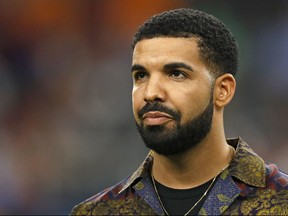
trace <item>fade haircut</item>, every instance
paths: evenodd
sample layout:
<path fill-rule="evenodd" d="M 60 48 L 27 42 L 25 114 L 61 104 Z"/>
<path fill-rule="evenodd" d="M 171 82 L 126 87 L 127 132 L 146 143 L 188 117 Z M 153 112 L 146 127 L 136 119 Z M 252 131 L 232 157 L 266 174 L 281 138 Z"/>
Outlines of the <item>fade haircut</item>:
<path fill-rule="evenodd" d="M 134 50 L 136 44 L 143 39 L 150 39 L 158 37 L 196 38 L 200 54 L 201 59 L 212 73 L 217 77 L 225 73 L 229 73 L 235 76 L 237 72 L 238 62 L 238 47 L 232 34 L 226 26 L 219 20 L 213 16 L 197 10 L 186 8 L 182 8 L 161 13 L 151 17 L 141 26 L 140 26 L 133 39 L 132 44 L 132 49 Z"/>

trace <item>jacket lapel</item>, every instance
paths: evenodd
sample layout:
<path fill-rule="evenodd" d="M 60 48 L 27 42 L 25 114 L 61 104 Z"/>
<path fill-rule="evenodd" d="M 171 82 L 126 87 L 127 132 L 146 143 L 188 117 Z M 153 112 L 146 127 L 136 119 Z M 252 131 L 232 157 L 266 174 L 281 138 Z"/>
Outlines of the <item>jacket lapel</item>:
<path fill-rule="evenodd" d="M 221 215 L 234 201 L 238 196 L 246 196 L 254 190 L 253 188 L 266 187 L 266 181 L 265 179 L 266 173 L 264 161 L 240 138 L 236 139 L 228 139 L 227 142 L 234 147 L 237 146 L 236 150 L 236 154 L 235 158 L 231 162 L 229 168 L 224 170 L 221 174 L 210 192 L 201 209 L 198 215 Z M 232 177 L 232 176 L 241 181 L 236 184 Z"/>
<path fill-rule="evenodd" d="M 164 215 L 163 208 L 162 210 L 161 205 L 158 199 L 149 176 L 147 175 L 144 177 L 133 187 L 138 195 L 143 198 L 144 201 L 155 211 L 157 215 Z"/>
<path fill-rule="evenodd" d="M 199 215 L 219 215 L 223 213 L 233 202 L 240 194 L 240 190 L 233 180 L 231 176 L 229 174 L 229 169 L 225 169 L 218 178 L 215 184 L 210 192 L 201 209 L 199 212 Z"/>

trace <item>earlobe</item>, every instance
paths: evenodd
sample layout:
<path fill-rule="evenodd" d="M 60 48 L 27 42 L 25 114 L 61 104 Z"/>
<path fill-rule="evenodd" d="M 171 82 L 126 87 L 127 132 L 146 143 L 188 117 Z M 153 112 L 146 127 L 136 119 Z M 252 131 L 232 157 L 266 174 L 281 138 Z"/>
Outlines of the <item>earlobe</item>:
<path fill-rule="evenodd" d="M 218 108 L 225 107 L 231 101 L 234 95 L 236 87 L 236 82 L 234 77 L 233 76 L 233 75 L 226 73 L 219 77 L 215 80 L 214 94 L 215 104 Z"/>

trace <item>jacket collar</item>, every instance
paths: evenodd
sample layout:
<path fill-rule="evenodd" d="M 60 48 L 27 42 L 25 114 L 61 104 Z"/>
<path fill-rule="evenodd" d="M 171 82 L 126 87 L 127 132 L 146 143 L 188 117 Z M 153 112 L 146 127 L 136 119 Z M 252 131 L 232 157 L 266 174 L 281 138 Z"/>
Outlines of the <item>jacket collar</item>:
<path fill-rule="evenodd" d="M 221 173 L 219 177 L 205 201 L 198 215 L 219 215 L 223 213 L 234 201 L 238 196 L 246 196 L 260 187 L 265 187 L 266 184 L 265 179 L 266 171 L 264 161 L 257 155 L 254 152 L 240 137 L 235 139 L 228 139 L 227 141 L 231 146 L 236 147 L 236 155 L 232 160 L 228 169 L 226 169 Z"/>
<path fill-rule="evenodd" d="M 127 179 L 125 185 L 124 183 L 123 188 L 117 193 L 119 194 L 125 190 L 129 187 L 131 186 L 131 187 L 137 184 L 141 179 L 149 174 L 150 174 L 150 170 L 153 163 L 152 149 L 148 154 L 144 161 L 136 171 Z"/>
<path fill-rule="evenodd" d="M 266 187 L 266 182 L 265 178 L 266 174 L 265 164 L 262 158 L 259 157 L 248 145 L 248 144 L 239 137 L 237 138 L 231 138 L 227 139 L 227 143 L 236 149 L 236 154 L 234 158 L 231 162 L 229 167 L 230 175 L 236 178 L 242 182 L 248 185 L 258 187 Z M 150 173 L 151 166 L 153 163 L 153 159 L 152 152 L 151 150 L 141 165 L 126 181 L 123 187 L 118 194 L 119 194 L 125 190 L 130 186 L 133 186 L 139 182 L 142 178 Z"/>
<path fill-rule="evenodd" d="M 266 185 L 266 171 L 265 164 L 262 158 L 257 155 L 248 145 L 247 143 L 240 138 L 235 138 L 237 139 L 227 139 L 228 144 L 234 147 L 235 148 L 236 146 L 236 154 L 233 160 L 231 161 L 230 166 L 230 175 L 236 178 L 242 182 L 248 185 L 256 187 L 265 187 Z"/>

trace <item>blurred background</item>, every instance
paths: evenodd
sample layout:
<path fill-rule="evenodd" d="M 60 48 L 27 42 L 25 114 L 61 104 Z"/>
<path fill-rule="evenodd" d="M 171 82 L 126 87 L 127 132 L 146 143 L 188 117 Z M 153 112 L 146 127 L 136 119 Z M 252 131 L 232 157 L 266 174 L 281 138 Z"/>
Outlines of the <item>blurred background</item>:
<path fill-rule="evenodd" d="M 284 171 L 288 172 L 288 128 L 287 121 L 288 99 L 288 0 L 256 0 L 252 1 L 220 0 L 88 0 L 0 0 L 0 192 L 0 214 L 68 214 L 74 205 L 126 177 L 138 167 L 148 152 L 137 133 L 132 115 L 131 102 L 132 79 L 130 74 L 131 56 L 130 42 L 138 26 L 151 15 L 165 10 L 183 7 L 189 7 L 203 10 L 214 15 L 226 23 L 234 34 L 240 48 L 240 67 L 237 77 L 238 83 L 236 96 L 225 112 L 226 136 L 231 137 L 239 136 L 246 140 L 251 147 L 268 162 L 275 163 Z"/>

